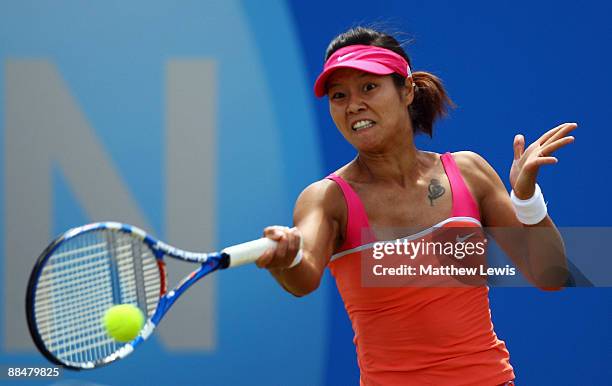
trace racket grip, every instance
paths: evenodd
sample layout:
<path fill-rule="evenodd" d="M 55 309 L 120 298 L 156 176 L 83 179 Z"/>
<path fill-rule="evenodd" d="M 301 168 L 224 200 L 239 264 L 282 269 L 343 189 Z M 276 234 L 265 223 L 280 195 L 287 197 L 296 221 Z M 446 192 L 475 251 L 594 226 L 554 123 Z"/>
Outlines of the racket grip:
<path fill-rule="evenodd" d="M 259 239 L 239 244 L 226 248 L 222 251 L 230 256 L 230 262 L 229 267 L 231 268 L 256 261 L 265 251 L 276 246 L 277 242 L 265 237 Z"/>

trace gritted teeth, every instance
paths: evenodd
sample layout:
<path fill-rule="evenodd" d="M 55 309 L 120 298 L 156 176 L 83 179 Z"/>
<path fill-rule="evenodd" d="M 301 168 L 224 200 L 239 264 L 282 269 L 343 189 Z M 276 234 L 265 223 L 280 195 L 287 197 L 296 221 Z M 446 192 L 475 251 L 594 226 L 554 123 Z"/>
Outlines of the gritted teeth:
<path fill-rule="evenodd" d="M 360 120 L 356 122 L 355 122 L 352 127 L 353 130 L 359 130 L 364 128 L 371 127 L 375 122 L 371 120 Z"/>

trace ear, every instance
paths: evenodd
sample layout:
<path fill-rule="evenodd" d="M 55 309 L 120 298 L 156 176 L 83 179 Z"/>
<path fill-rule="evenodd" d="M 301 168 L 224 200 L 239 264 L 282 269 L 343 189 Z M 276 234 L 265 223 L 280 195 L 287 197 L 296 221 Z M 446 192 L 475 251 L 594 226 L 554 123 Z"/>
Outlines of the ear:
<path fill-rule="evenodd" d="M 402 89 L 402 94 L 404 101 L 405 105 L 407 106 L 411 105 L 414 99 L 415 87 L 414 81 L 412 77 L 409 77 L 405 79 L 405 84 L 403 88 Z"/>

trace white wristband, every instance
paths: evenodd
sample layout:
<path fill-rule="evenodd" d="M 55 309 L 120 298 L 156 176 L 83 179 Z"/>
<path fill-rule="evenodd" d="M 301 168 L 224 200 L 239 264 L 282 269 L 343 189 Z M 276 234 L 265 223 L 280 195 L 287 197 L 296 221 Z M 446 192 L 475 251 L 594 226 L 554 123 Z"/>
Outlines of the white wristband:
<path fill-rule="evenodd" d="M 528 225 L 533 225 L 538 223 L 546 217 L 547 213 L 547 208 L 540 187 L 536 183 L 534 195 L 531 198 L 524 200 L 517 198 L 512 189 L 510 197 L 517 217 L 521 223 Z"/>

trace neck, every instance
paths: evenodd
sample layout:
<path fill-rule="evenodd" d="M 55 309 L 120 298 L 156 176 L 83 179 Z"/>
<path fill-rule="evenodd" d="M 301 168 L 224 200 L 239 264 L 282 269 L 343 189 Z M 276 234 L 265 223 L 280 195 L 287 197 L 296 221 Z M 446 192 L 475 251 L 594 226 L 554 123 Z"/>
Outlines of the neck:
<path fill-rule="evenodd" d="M 426 165 L 429 158 L 427 154 L 417 150 L 410 135 L 409 143 L 403 143 L 388 150 L 381 152 L 360 152 L 355 160 L 355 163 L 361 175 L 371 181 L 377 181 L 385 183 L 392 183 L 403 187 L 411 184 L 417 182 L 427 169 Z"/>

